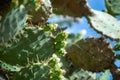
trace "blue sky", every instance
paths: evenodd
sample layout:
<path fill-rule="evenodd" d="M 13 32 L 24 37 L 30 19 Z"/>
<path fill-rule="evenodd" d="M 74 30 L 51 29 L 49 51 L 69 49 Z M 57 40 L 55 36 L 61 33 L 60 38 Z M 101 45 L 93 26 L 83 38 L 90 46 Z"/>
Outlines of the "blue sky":
<path fill-rule="evenodd" d="M 105 9 L 105 4 L 104 0 L 87 0 L 89 4 L 93 9 L 98 10 L 105 10 L 106 8 Z"/>

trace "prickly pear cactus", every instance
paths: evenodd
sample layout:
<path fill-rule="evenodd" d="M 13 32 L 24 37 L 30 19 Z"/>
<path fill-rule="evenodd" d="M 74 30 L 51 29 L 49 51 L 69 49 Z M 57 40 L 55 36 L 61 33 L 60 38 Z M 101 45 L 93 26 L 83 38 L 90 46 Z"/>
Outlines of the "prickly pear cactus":
<path fill-rule="evenodd" d="M 62 80 L 62 69 L 60 68 L 61 66 L 59 64 L 59 58 L 56 56 L 51 57 L 48 61 L 39 62 L 39 61 L 36 63 L 31 63 L 22 68 L 21 71 L 11 77 L 12 80 L 22 80 L 20 79 L 31 80 L 29 79 L 34 80 Z"/>
<path fill-rule="evenodd" d="M 61 80 L 62 78 L 62 71 L 59 63 L 61 62 L 57 56 L 53 56 L 52 58 L 52 55 L 57 53 L 57 51 L 55 49 L 55 36 L 52 35 L 51 31 L 56 29 L 54 28 L 53 27 L 53 25 L 48 25 L 51 26 L 52 28 L 47 28 L 46 30 L 46 27 L 42 28 L 35 26 L 37 27 L 32 26 L 30 27 L 26 27 L 22 30 L 21 30 L 20 34 L 16 36 L 13 40 L 13 41 L 11 40 L 8 45 L 0 50 L 1 52 L 0 60 L 5 61 L 3 62 L 7 62 L 6 63 L 1 63 L 3 69 L 10 71 L 14 71 L 19 72 L 16 74 L 9 78 L 12 79 L 18 80 L 22 78 L 23 79 L 29 80 L 31 79 L 36 80 L 40 79 L 41 80 L 57 80 L 55 79 Z M 63 46 L 58 49 L 65 47 Z M 13 65 L 18 65 L 16 66 L 11 66 Z M 60 36 L 56 35 L 59 37 L 62 37 Z M 64 38 L 61 39 L 64 40 Z M 16 70 L 20 69 L 19 70 L 19 71 Z M 60 55 L 62 56 L 61 53 Z M 59 55 L 58 53 L 57 55 Z M 7 67 L 9 68 L 6 68 Z"/>
<path fill-rule="evenodd" d="M 19 73 L 15 74 L 12 78 L 12 80 L 22 80 L 20 79 L 29 80 L 49 80 L 50 76 L 50 67 L 44 63 L 33 63 L 35 64 L 31 64 L 23 68 Z"/>
<path fill-rule="evenodd" d="M 101 38 L 86 38 L 88 39 L 84 39 L 77 42 L 68 48 L 66 49 L 68 53 L 67 52 L 68 58 L 69 56 L 71 60 L 75 66 L 79 68 L 84 68 L 82 69 L 87 70 L 95 72 L 102 71 L 110 67 L 114 60 L 114 53 L 112 49 L 111 48 L 108 43 Z"/>
<path fill-rule="evenodd" d="M 119 28 L 120 24 L 120 20 L 119 22 L 117 19 L 110 15 L 104 12 L 93 10 L 92 10 L 94 14 L 95 15 L 89 16 L 88 17 L 89 21 L 92 27 L 97 31 L 108 37 L 112 38 L 110 39 L 116 39 L 114 40 L 120 39 L 120 35 L 118 35 L 120 32 L 120 26 Z"/>
<path fill-rule="evenodd" d="M 52 24 L 48 24 L 46 28 L 46 26 L 43 28 L 37 26 L 29 25 L 29 27 L 25 27 L 15 38 L 8 42 L 8 43 L 5 47 L 3 46 L 0 47 L 0 51 L 1 55 L 0 57 L 2 70 L 3 69 L 10 71 L 17 72 L 19 73 L 16 73 L 8 78 L 18 80 L 22 78 L 28 80 L 32 79 L 35 80 L 39 80 L 37 79 L 44 80 L 62 80 L 63 74 L 62 76 L 62 71 L 61 67 L 59 63 L 60 63 L 59 56 L 58 58 L 57 55 L 60 56 L 64 55 L 65 52 L 59 52 L 60 50 L 62 51 L 65 49 L 60 49 L 65 47 L 65 45 L 59 46 L 60 45 L 56 43 L 63 41 L 62 42 L 64 43 L 66 41 L 64 41 L 67 36 L 66 37 L 66 33 L 62 32 L 61 32 L 56 35 L 54 35 L 53 36 L 52 31 L 54 31 L 57 29 L 57 25 Z M 56 39 L 61 38 L 61 41 Z M 53 56 L 53 54 L 56 55 L 56 56 Z M 57 48 L 55 47 L 58 46 Z"/>
<path fill-rule="evenodd" d="M 114 57 L 114 53 L 111 48 L 112 47 L 109 47 L 107 42 L 100 38 L 90 38 L 83 40 L 77 41 L 81 38 L 81 34 L 77 36 L 72 37 L 72 38 L 76 38 L 70 41 L 70 45 L 67 48 L 66 45 L 67 34 L 63 31 L 65 30 L 58 30 L 56 25 L 52 24 L 54 25 L 49 24 L 45 25 L 46 20 L 49 18 L 52 12 L 52 5 L 54 6 L 56 5 L 57 10 L 62 10 L 63 8 L 65 9 L 61 12 L 65 11 L 65 15 L 67 14 L 72 16 L 76 16 L 82 17 L 83 15 L 87 16 L 91 23 L 94 28 L 105 35 L 114 39 L 120 39 L 120 36 L 118 35 L 120 28 L 118 27 L 120 23 L 115 19 L 109 15 L 105 13 L 96 11 L 93 10 L 93 12 L 87 4 L 86 0 L 78 1 L 66 1 L 62 2 L 58 0 L 24 0 L 4 0 L 8 2 L 8 6 L 5 3 L 0 9 L 1 10 L 5 9 L 6 11 L 4 12 L 0 11 L 0 78 L 4 79 L 9 80 L 7 79 L 14 80 L 19 80 L 23 79 L 24 80 L 77 80 L 75 79 L 94 80 L 95 78 L 95 74 L 87 71 L 80 70 L 82 71 L 73 71 L 79 68 L 81 69 L 93 71 L 95 72 L 102 71 L 111 67 L 111 63 L 113 66 Z M 65 54 L 70 58 L 75 67 L 74 68 L 76 69 L 69 69 L 69 62 L 66 68 L 65 68 L 64 64 L 68 62 L 62 62 L 62 58 L 66 57 Z M 111 23 L 110 24 L 105 20 L 109 20 L 109 18 Z M 104 14 L 106 18 L 101 18 Z M 63 70 L 69 70 L 69 72 L 66 72 Z M 66 5 L 68 5 L 67 8 L 64 8 Z M 83 12 L 87 10 L 87 13 Z M 6 71 L 3 74 L 2 71 Z M 68 53 L 66 54 L 66 49 Z M 74 74 L 70 75 L 69 74 L 73 73 Z M 72 43 L 74 44 L 72 46 L 71 43 Z M 60 4 L 62 4 L 62 8 L 61 6 Z M 56 11 L 56 13 L 60 13 L 58 12 Z M 2 78 L 2 76 L 6 76 L 4 77 Z M 2 2 L 1 0 L 0 5 Z M 75 12 L 76 14 L 72 13 Z M 90 14 L 95 13 L 92 15 Z M 74 6 L 72 5 L 75 4 Z"/>
<path fill-rule="evenodd" d="M 17 35 L 15 39 L 12 40 L 14 41 L 10 42 L 12 43 L 8 45 L 7 48 L 2 49 L 0 59 L 1 60 L 13 65 L 19 64 L 20 65 L 24 65 L 28 64 L 28 63 L 33 61 L 36 62 L 38 60 L 41 60 L 39 61 L 46 59 L 47 59 L 52 56 L 52 55 L 55 51 L 54 46 L 54 38 L 51 37 L 51 33 L 49 32 L 44 32 L 42 28 L 36 27 L 30 26 L 32 27 L 25 27 L 18 36 Z M 38 56 L 38 59 L 37 58 Z"/>
<path fill-rule="evenodd" d="M 105 0 L 108 13 L 112 14 L 113 15 L 119 15 L 120 13 L 120 7 L 119 9 L 120 5 L 120 0 Z"/>
<path fill-rule="evenodd" d="M 21 6 L 16 9 L 15 9 L 11 11 L 7 14 L 5 19 L 4 20 L 1 24 L 0 29 L 0 43 L 3 44 L 12 38 L 15 37 L 15 36 L 18 32 L 24 28 L 24 25 L 27 19 L 26 16 L 27 11 L 26 10 L 24 6 L 22 4 Z"/>
<path fill-rule="evenodd" d="M 41 25 L 45 24 L 45 23 L 50 16 L 52 12 L 52 8 L 50 0 L 12 0 L 12 5 L 10 6 L 14 7 L 12 8 L 20 6 L 21 4 L 25 6 L 28 11 L 29 19 L 27 20 L 28 22 L 36 25 L 37 24 Z"/>

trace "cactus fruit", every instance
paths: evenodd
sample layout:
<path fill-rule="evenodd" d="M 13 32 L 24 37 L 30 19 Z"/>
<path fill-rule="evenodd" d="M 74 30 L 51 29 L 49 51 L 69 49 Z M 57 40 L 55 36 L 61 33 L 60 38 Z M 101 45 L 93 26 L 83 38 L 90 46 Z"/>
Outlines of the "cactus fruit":
<path fill-rule="evenodd" d="M 56 49 L 56 55 L 59 56 L 64 56 L 66 54 L 66 50 L 62 49 L 58 49 L 57 51 Z"/>
<path fill-rule="evenodd" d="M 58 56 L 54 54 L 50 60 L 49 59 L 48 65 L 51 67 L 50 80 L 62 80 L 62 76 L 63 76 L 61 67 L 60 63 L 60 59 L 61 58 L 57 57 Z"/>
<path fill-rule="evenodd" d="M 1 53 L 0 60 L 1 60 L 11 65 L 15 65 L 18 64 L 22 66 L 23 66 L 29 63 L 36 62 L 39 60 L 41 61 L 47 59 L 52 56 L 52 55 L 55 51 L 54 46 L 54 38 L 52 38 L 50 32 L 44 32 L 42 28 L 38 27 L 34 27 L 32 26 L 30 27 L 26 27 L 21 31 L 20 36 L 18 36 L 20 35 L 16 36 L 15 40 L 17 41 L 14 41 L 7 46 L 7 48 L 1 49 Z"/>
<path fill-rule="evenodd" d="M 22 5 L 16 9 L 13 10 L 9 12 L 4 20 L 1 24 L 0 29 L 0 43 L 3 44 L 12 38 L 16 36 L 17 33 L 18 35 L 18 32 L 24 28 L 24 23 L 25 23 L 27 19 L 26 18 L 26 14 L 27 12 L 24 6 Z"/>
<path fill-rule="evenodd" d="M 113 15 L 119 15 L 120 13 L 120 7 L 119 9 L 120 5 L 120 0 L 105 0 L 106 4 L 107 12 Z"/>
<path fill-rule="evenodd" d="M 68 35 L 66 35 L 68 34 L 64 32 L 60 32 L 60 34 L 59 32 L 55 39 L 57 43 L 58 42 L 59 42 L 65 39 L 65 37 L 66 39 Z"/>
<path fill-rule="evenodd" d="M 60 32 L 59 32 L 55 38 L 55 43 L 56 41 L 55 46 L 56 52 L 55 50 L 56 55 L 60 56 L 64 56 L 66 53 L 65 49 L 63 48 L 66 46 L 66 42 L 65 39 L 67 38 L 68 34 L 62 31 Z"/>
<path fill-rule="evenodd" d="M 97 31 L 110 38 L 116 40 L 120 39 L 120 35 L 118 35 L 120 32 L 120 26 L 119 28 L 120 24 L 120 20 L 119 22 L 117 19 L 110 15 L 104 12 L 93 10 L 92 10 L 94 14 L 95 15 L 89 16 L 87 16 L 92 27 Z"/>
<path fill-rule="evenodd" d="M 112 49 L 108 43 L 101 38 L 86 38 L 88 39 L 84 39 L 77 42 L 68 48 L 66 49 L 67 53 L 67 56 L 70 57 L 71 60 L 74 65 L 79 68 L 84 68 L 82 69 L 87 70 L 95 72 L 102 71 L 106 69 L 110 68 L 111 64 L 113 64 L 114 60 L 114 53 Z"/>
<path fill-rule="evenodd" d="M 62 41 L 60 42 L 56 42 L 55 47 L 57 50 L 65 47 L 66 45 L 66 41 Z"/>
<path fill-rule="evenodd" d="M 56 24 L 46 24 L 43 30 L 46 31 L 55 31 L 56 30 L 58 25 Z"/>

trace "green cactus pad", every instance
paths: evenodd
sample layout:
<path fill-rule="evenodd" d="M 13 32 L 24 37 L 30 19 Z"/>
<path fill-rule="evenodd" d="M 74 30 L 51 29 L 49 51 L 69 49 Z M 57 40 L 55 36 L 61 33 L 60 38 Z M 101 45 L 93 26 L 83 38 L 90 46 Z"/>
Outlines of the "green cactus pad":
<path fill-rule="evenodd" d="M 20 35 L 16 36 L 16 37 L 12 43 L 7 46 L 9 47 L 2 49 L 1 48 L 0 60 L 1 60 L 9 64 L 14 65 L 18 64 L 21 65 L 25 65 L 29 63 L 40 61 L 47 59 L 52 56 L 52 53 L 53 55 L 55 49 L 54 48 L 54 40 L 51 36 L 50 32 L 44 32 L 41 28 L 37 27 L 33 27 L 33 26 L 31 27 L 26 27 L 22 30 Z"/>
<path fill-rule="evenodd" d="M 10 39 L 14 37 L 18 32 L 24 28 L 24 23 L 25 23 L 27 19 L 26 18 L 26 14 L 27 12 L 24 6 L 22 5 L 16 9 L 13 10 L 8 13 L 5 19 L 2 23 L 0 27 L 0 43 L 2 43 L 6 42 Z"/>
<path fill-rule="evenodd" d="M 120 0 L 105 0 L 108 13 L 109 13 L 113 15 L 119 15 L 120 13 Z"/>
<path fill-rule="evenodd" d="M 120 34 L 120 21 L 117 20 L 117 19 L 110 15 L 104 12 L 93 10 L 94 14 L 93 16 L 88 16 L 89 21 L 92 27 L 97 31 L 110 38 L 113 39 L 117 40 L 120 39 L 120 35 L 117 34 Z"/>
<path fill-rule="evenodd" d="M 108 43 L 101 38 L 89 38 L 82 40 L 78 41 L 74 44 L 65 50 L 69 53 L 67 53 L 68 57 L 70 57 L 71 60 L 74 65 L 78 68 L 84 68 L 82 69 L 87 70 L 95 72 L 102 71 L 106 69 L 110 68 L 111 64 L 113 64 L 114 60 L 114 53 L 112 49 Z"/>
<path fill-rule="evenodd" d="M 59 61 L 58 62 L 59 58 L 56 56 L 57 57 L 53 56 L 55 57 L 51 57 L 51 59 L 47 61 L 50 61 L 48 62 L 43 61 L 45 62 L 39 62 L 26 65 L 26 67 L 23 67 L 20 72 L 12 76 L 12 79 L 16 80 L 20 80 L 21 78 L 25 80 L 31 80 L 29 79 L 34 80 L 61 80 L 62 76 L 62 73 L 60 68 Z"/>
<path fill-rule="evenodd" d="M 73 72 L 71 76 L 70 75 L 70 80 L 95 80 L 96 76 L 96 74 L 91 72 L 85 71 L 83 69 L 79 70 L 77 72 L 77 70 Z"/>
<path fill-rule="evenodd" d="M 29 65 L 21 70 L 19 73 L 15 74 L 12 78 L 12 80 L 22 80 L 20 79 L 25 80 L 49 80 L 50 78 L 50 67 L 44 63 L 35 63 L 31 65 Z"/>

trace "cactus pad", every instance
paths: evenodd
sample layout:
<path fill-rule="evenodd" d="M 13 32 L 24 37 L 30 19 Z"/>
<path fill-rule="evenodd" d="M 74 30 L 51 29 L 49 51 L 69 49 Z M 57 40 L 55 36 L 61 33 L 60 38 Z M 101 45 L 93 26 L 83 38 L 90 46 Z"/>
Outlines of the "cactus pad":
<path fill-rule="evenodd" d="M 120 26 L 119 28 L 120 24 L 120 20 L 119 22 L 117 19 L 110 15 L 104 12 L 93 10 L 94 15 L 92 16 L 88 16 L 89 21 L 92 27 L 97 31 L 108 37 L 112 38 L 110 39 L 116 39 L 114 40 L 120 39 L 120 35 L 118 35 L 120 32 Z"/>
<path fill-rule="evenodd" d="M 105 0 L 108 13 L 112 14 L 113 15 L 119 15 L 120 13 L 120 7 L 119 9 L 120 5 L 120 0 Z"/>
<path fill-rule="evenodd" d="M 50 16 L 52 12 L 52 8 L 50 0 L 39 0 L 44 2 L 42 3 L 40 8 L 36 11 L 35 11 L 34 15 L 32 14 L 33 17 L 31 21 L 33 24 L 39 24 L 43 25 L 47 20 Z M 31 15 L 31 14 L 30 13 L 30 15 Z"/>
<path fill-rule="evenodd" d="M 50 33 L 49 32 L 45 32 L 41 29 L 43 28 L 35 27 L 31 26 L 33 27 L 26 27 L 22 30 L 20 35 L 16 36 L 16 37 L 10 45 L 9 43 L 9 46 L 7 48 L 1 49 L 1 53 L 0 60 L 1 60 L 9 64 L 14 65 L 18 64 L 21 65 L 25 65 L 29 63 L 40 61 L 44 60 L 50 57 L 51 57 L 54 52 L 54 39 L 52 38 Z"/>
<path fill-rule="evenodd" d="M 70 77 L 70 80 L 95 80 L 96 76 L 96 74 L 91 72 L 85 71 L 82 69 L 79 71 L 74 71 Z"/>
<path fill-rule="evenodd" d="M 34 63 L 33 65 L 29 65 L 21 70 L 18 74 L 15 74 L 12 78 L 12 80 L 22 80 L 20 79 L 27 80 L 49 80 L 50 78 L 50 70 L 49 66 L 43 63 Z"/>
<path fill-rule="evenodd" d="M 77 42 L 68 48 L 66 49 L 68 53 L 67 55 L 68 55 L 75 66 L 79 68 L 83 68 L 85 70 L 89 70 L 95 72 L 102 71 L 110 67 L 114 60 L 114 53 L 109 44 L 101 38 L 88 38 L 84 40 L 81 40 Z"/>
<path fill-rule="evenodd" d="M 2 23 L 0 27 L 0 42 L 2 43 L 6 42 L 10 39 L 14 37 L 18 32 L 24 28 L 24 23 L 25 23 L 27 19 L 26 18 L 26 14 L 27 12 L 24 6 L 22 4 L 21 6 L 16 9 L 15 9 L 8 13 L 6 17 Z"/>

